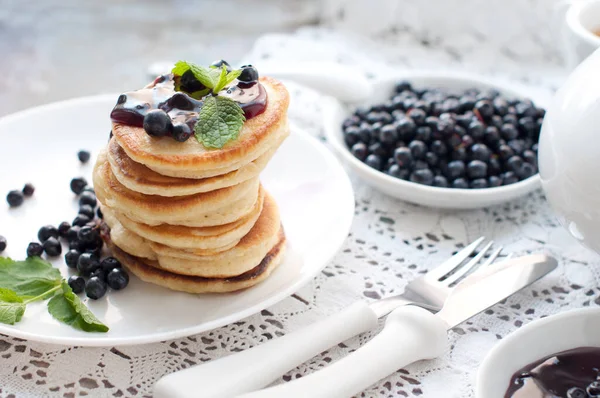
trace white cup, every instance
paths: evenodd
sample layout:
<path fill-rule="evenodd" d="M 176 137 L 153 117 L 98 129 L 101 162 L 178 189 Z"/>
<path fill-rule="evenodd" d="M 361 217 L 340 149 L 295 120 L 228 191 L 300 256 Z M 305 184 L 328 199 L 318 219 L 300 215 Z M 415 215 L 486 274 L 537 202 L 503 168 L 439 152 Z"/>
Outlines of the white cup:
<path fill-rule="evenodd" d="M 597 49 L 600 48 L 600 37 L 594 33 L 600 31 L 600 0 L 574 0 L 564 3 L 568 8 L 565 14 L 564 25 L 562 35 L 563 35 L 565 56 L 568 66 L 573 69 Z"/>

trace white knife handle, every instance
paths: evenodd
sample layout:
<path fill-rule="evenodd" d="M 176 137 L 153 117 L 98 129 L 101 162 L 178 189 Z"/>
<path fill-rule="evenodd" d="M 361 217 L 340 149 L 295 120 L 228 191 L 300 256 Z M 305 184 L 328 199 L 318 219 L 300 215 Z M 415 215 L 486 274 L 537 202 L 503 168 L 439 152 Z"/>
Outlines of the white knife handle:
<path fill-rule="evenodd" d="M 398 308 L 389 315 L 383 331 L 355 352 L 327 367 L 307 376 L 270 388 L 238 396 L 236 398 L 302 398 L 306 397 L 317 398 L 347 398 L 356 395 L 379 380 L 415 361 L 437 357 L 445 351 L 447 339 L 446 335 L 447 325 L 437 317 L 424 309 L 412 305 Z"/>
<path fill-rule="evenodd" d="M 154 398 L 196 398 L 200 395 L 204 398 L 229 398 L 235 395 L 265 387 L 290 370 L 338 343 L 377 326 L 377 317 L 365 302 L 359 302 L 321 321 L 308 326 L 302 329 L 251 348 L 216 360 L 165 376 L 156 383 L 154 390 Z"/>

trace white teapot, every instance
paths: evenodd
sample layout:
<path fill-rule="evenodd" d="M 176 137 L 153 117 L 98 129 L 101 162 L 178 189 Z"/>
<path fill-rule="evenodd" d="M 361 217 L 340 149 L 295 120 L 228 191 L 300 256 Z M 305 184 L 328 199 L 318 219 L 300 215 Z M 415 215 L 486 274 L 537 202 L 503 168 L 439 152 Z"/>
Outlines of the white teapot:
<path fill-rule="evenodd" d="M 543 188 L 550 203 L 559 215 L 563 224 L 574 237 L 593 250 L 600 253 L 600 50 L 597 50 L 573 71 L 556 95 L 545 117 L 539 142 L 539 169 Z"/>

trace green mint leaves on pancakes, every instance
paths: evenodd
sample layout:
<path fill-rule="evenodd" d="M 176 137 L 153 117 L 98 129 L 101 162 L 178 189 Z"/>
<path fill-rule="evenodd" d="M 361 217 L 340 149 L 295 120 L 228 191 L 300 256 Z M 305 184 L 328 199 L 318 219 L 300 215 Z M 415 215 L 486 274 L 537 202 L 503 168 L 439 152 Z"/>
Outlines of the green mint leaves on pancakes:
<path fill-rule="evenodd" d="M 195 97 L 199 94 L 203 94 L 203 105 L 200 110 L 198 120 L 194 128 L 196 139 L 207 148 L 214 149 L 221 149 L 227 142 L 237 139 L 245 120 L 244 112 L 238 103 L 227 97 L 218 96 L 218 93 L 234 81 L 241 74 L 241 70 L 228 71 L 227 66 L 223 64 L 219 67 L 205 67 L 182 61 L 178 61 L 172 70 L 173 75 L 181 77 L 184 73 L 191 72 L 196 80 L 207 89 L 199 90 L 187 94 Z M 176 85 L 176 90 L 181 91 L 181 87 Z"/>

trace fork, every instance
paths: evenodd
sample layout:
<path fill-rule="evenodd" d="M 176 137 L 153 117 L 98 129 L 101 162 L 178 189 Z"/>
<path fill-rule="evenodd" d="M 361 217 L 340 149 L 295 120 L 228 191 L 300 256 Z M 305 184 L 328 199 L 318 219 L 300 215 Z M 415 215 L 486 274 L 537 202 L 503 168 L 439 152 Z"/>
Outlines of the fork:
<path fill-rule="evenodd" d="M 202 396 L 206 398 L 229 397 L 241 393 L 253 391 L 265 387 L 290 370 L 331 347 L 354 336 L 376 327 L 379 318 L 384 317 L 397 308 L 406 305 L 416 305 L 433 312 L 438 312 L 455 285 L 467 275 L 491 265 L 501 253 L 502 247 L 498 248 L 485 257 L 493 245 L 492 241 L 486 243 L 479 252 L 469 259 L 486 238 L 480 237 L 440 265 L 408 283 L 403 293 L 376 301 L 369 304 L 360 301 L 335 314 L 302 329 L 238 353 L 165 376 L 156 383 L 154 390 L 154 398 L 190 398 L 198 396 L 198 389 L 202 389 Z"/>

